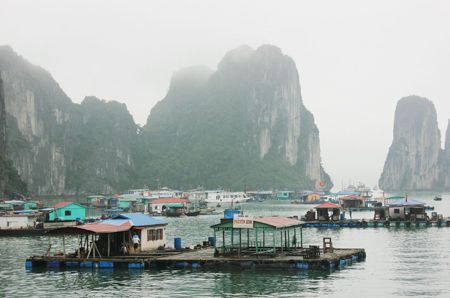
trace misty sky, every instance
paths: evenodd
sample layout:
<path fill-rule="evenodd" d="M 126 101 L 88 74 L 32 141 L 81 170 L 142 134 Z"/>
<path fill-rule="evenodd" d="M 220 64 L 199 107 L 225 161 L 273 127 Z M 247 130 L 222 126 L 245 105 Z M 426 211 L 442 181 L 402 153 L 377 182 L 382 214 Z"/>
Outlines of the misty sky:
<path fill-rule="evenodd" d="M 393 136 L 393 122 L 397 100 L 409 95 L 418 95 L 432 100 L 436 107 L 441 135 L 445 135 L 450 112 L 450 1 L 190 1 L 42 1 L 0 0 L 0 45 L 9 45 L 27 60 L 48 70 L 73 102 L 80 103 L 86 95 L 125 103 L 137 123 L 144 125 L 152 107 L 166 95 L 172 74 L 182 68 L 194 65 L 206 65 L 214 70 L 227 51 L 246 44 L 255 49 L 264 43 L 277 46 L 287 55 L 293 58 L 298 68 L 304 104 L 313 114 L 320 133 L 322 163 L 338 190 L 349 183 L 363 182 L 372 187 L 378 182 Z"/>

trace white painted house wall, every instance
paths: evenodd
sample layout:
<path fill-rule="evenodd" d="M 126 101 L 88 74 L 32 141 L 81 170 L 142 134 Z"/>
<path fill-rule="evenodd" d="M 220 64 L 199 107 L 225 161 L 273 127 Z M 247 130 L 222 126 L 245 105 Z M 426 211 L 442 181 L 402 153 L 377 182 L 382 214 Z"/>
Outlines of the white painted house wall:
<path fill-rule="evenodd" d="M 4 216 L 0 216 L 0 229 L 4 229 L 25 228 L 34 227 L 35 225 L 36 218 L 39 216 L 36 215 L 2 215 Z"/>

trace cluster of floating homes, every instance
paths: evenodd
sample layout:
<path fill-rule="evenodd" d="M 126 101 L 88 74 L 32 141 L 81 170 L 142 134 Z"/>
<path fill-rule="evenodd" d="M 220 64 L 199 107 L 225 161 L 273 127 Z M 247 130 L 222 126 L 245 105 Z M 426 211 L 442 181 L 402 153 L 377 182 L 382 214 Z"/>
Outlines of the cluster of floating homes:
<path fill-rule="evenodd" d="M 194 202 L 188 198 L 171 194 L 155 196 L 151 193 L 144 194 L 144 190 L 137 190 L 130 193 L 113 197 L 90 196 L 84 204 L 65 202 L 42 208 L 30 203 L 26 210 L 23 202 L 23 210 L 6 213 L 0 216 L 0 226 L 12 227 L 23 218 L 27 227 L 36 227 L 37 216 L 45 217 L 44 223 L 61 223 L 58 225 L 48 226 L 46 232 L 49 237 L 48 249 L 44 255 L 32 256 L 26 260 L 26 267 L 91 268 L 208 268 L 226 269 L 234 267 L 262 268 L 267 269 L 322 270 L 336 269 L 366 257 L 364 248 L 342 249 L 333 247 L 331 238 L 323 237 L 323 247 L 315 245 L 306 246 L 303 242 L 302 229 L 306 227 L 326 227 L 433 226 L 450 226 L 450 219 L 434 213 L 430 219 L 427 215 L 425 203 L 402 197 L 391 197 L 375 201 L 381 205 L 371 206 L 375 212 L 373 219 L 363 220 L 346 219 L 343 210 L 364 210 L 371 199 L 355 195 L 342 195 L 335 202 L 326 201 L 316 206 L 303 217 L 280 217 L 276 216 L 255 218 L 238 210 L 226 210 L 218 223 L 211 226 L 213 236 L 201 244 L 181 247 L 181 238 L 175 238 L 173 247 L 167 245 L 166 230 L 168 223 L 153 216 L 164 210 L 176 212 L 177 208 L 186 212 Z M 90 216 L 98 217 L 100 209 L 103 215 L 110 213 L 114 215 L 90 223 L 76 224 L 86 220 Z M 304 200 L 318 201 L 321 195 L 316 192 L 304 192 Z M 69 241 L 76 241 L 76 250 L 66 250 L 66 235 L 72 235 Z M 52 242 L 63 241 L 62 251 L 52 251 Z M 260 193 L 269 199 L 270 193 Z M 290 192 L 285 192 L 284 196 L 289 198 Z M 17 201 L 10 204 L 17 205 Z"/>

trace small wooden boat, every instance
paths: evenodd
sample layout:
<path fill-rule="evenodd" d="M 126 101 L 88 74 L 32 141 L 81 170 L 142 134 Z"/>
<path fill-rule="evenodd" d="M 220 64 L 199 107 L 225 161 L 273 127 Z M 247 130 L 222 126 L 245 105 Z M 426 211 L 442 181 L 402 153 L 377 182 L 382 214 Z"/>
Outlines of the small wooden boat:
<path fill-rule="evenodd" d="M 441 195 L 435 195 L 435 196 L 434 200 L 437 201 L 442 201 L 442 199 Z"/>
<path fill-rule="evenodd" d="M 190 216 L 198 216 L 200 213 L 200 211 L 193 211 L 185 213 L 185 215 Z"/>

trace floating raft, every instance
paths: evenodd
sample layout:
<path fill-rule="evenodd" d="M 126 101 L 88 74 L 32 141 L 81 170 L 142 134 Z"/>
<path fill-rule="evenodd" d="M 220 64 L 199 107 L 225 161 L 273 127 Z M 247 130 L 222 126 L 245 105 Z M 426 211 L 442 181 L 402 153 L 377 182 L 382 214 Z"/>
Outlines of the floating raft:
<path fill-rule="evenodd" d="M 368 227 L 450 227 L 450 219 L 446 219 L 441 221 L 410 221 L 400 221 L 378 220 L 353 220 L 331 221 L 312 221 L 303 223 L 301 227 L 328 227 L 332 228 L 345 227 L 357 227 L 361 228 Z"/>
<path fill-rule="evenodd" d="M 26 267 L 29 269 L 43 267 L 58 268 L 62 269 L 73 268 L 110 268 L 147 269 L 151 268 L 170 269 L 215 269 L 219 270 L 248 268 L 249 269 L 271 269 L 294 270 L 320 270 L 339 269 L 343 266 L 365 259 L 366 254 L 364 249 L 341 249 L 335 248 L 324 253 L 320 248 L 316 256 L 307 255 L 310 249 L 296 249 L 284 254 L 271 257 L 214 257 L 214 248 L 207 249 L 189 250 L 185 250 L 154 254 L 141 254 L 128 256 L 81 259 L 77 258 L 69 258 L 61 256 L 45 257 L 32 256 L 26 260 Z"/>

